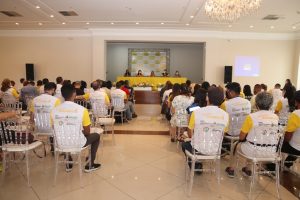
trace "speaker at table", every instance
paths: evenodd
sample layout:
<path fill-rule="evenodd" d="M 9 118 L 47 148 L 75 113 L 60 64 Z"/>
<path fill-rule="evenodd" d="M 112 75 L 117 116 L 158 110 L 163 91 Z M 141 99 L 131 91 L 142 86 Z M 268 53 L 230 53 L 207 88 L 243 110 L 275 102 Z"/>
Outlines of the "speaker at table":
<path fill-rule="evenodd" d="M 228 83 L 232 82 L 232 66 L 225 66 L 224 71 L 224 83 Z"/>
<path fill-rule="evenodd" d="M 26 63 L 26 80 L 34 80 L 34 64 L 30 63 Z"/>

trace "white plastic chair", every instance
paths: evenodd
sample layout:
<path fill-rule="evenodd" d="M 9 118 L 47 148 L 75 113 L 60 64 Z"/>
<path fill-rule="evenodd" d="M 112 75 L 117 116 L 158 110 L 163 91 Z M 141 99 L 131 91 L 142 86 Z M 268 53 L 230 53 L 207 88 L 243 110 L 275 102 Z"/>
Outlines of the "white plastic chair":
<path fill-rule="evenodd" d="M 187 109 L 179 109 L 181 110 L 176 110 L 175 113 L 175 117 L 176 133 L 175 139 L 177 140 L 180 135 L 187 129 L 189 121 L 189 115 L 186 110 Z M 179 141 L 177 141 L 177 149 L 179 146 Z"/>
<path fill-rule="evenodd" d="M 121 122 L 123 126 L 123 121 L 124 117 L 126 120 L 126 113 L 125 113 L 126 111 L 125 107 L 124 98 L 121 96 L 120 95 L 116 95 L 112 94 L 111 97 L 111 101 L 114 111 L 114 117 L 119 116 L 121 117 Z"/>
<path fill-rule="evenodd" d="M 91 99 L 91 104 L 93 117 L 95 120 L 95 126 L 104 126 L 104 132 L 107 133 L 107 131 L 111 131 L 112 133 L 113 138 L 114 136 L 114 125 L 115 121 L 114 116 L 114 112 L 112 107 L 106 105 L 104 99 Z"/>
<path fill-rule="evenodd" d="M 282 131 L 278 128 L 278 124 L 265 124 L 261 123 L 254 127 L 254 134 L 255 134 L 253 143 L 248 142 L 244 143 L 246 149 L 248 153 L 247 154 L 240 149 L 237 150 L 236 169 L 238 171 L 239 163 L 239 158 L 243 158 L 252 163 L 252 176 L 251 180 L 249 198 L 251 199 L 253 188 L 255 181 L 256 175 L 268 173 L 270 172 L 265 169 L 258 169 L 257 165 L 258 166 L 263 163 L 274 163 L 276 166 L 275 172 L 276 176 L 276 189 L 279 200 L 280 198 L 279 187 L 280 181 L 279 170 L 281 159 L 281 149 L 284 135 Z"/>
<path fill-rule="evenodd" d="M 33 141 L 33 139 L 29 134 L 28 127 L 27 125 L 12 121 L 4 121 L 0 123 L 2 127 L 0 131 L 0 138 L 2 142 L 3 160 L 3 175 L 5 175 L 7 161 L 16 161 L 14 160 L 7 160 L 6 156 L 12 153 L 23 153 L 25 156 L 26 166 L 27 178 L 27 182 L 28 186 L 31 186 L 30 181 L 30 174 L 29 155 L 29 151 L 34 150 L 43 144 L 42 143 L 41 141 Z"/>
<path fill-rule="evenodd" d="M 84 106 L 82 107 L 88 108 L 88 102 L 85 100 L 75 100 L 74 102 L 79 105 Z"/>
<path fill-rule="evenodd" d="M 84 136 L 82 132 L 83 128 L 82 123 L 76 115 L 68 114 L 70 115 L 64 117 L 60 116 L 59 119 L 54 119 L 54 128 L 55 150 L 55 167 L 54 186 L 56 182 L 58 170 L 58 163 L 71 164 L 78 164 L 79 168 L 80 185 L 82 188 L 82 167 L 81 154 L 83 150 L 88 149 L 89 153 L 89 158 L 87 162 L 88 164 L 91 160 L 91 150 L 90 145 L 83 147 L 82 140 Z M 78 157 L 77 161 L 69 161 L 68 158 L 71 155 L 77 155 Z M 64 161 L 59 161 L 59 154 L 65 152 L 66 156 Z"/>
<path fill-rule="evenodd" d="M 193 148 L 193 152 L 188 152 L 190 151 L 185 150 L 186 158 L 186 164 L 185 173 L 186 171 L 187 193 L 189 197 L 192 191 L 193 183 L 194 171 L 212 171 L 216 172 L 218 183 L 220 183 L 220 166 L 221 150 L 224 130 L 225 126 L 221 124 L 211 123 L 203 123 L 195 127 L 193 136 L 192 137 L 191 144 Z M 195 164 L 200 161 L 215 162 L 215 169 L 195 169 Z M 189 175 L 187 172 L 188 167 L 188 163 L 191 163 L 191 167 Z"/>

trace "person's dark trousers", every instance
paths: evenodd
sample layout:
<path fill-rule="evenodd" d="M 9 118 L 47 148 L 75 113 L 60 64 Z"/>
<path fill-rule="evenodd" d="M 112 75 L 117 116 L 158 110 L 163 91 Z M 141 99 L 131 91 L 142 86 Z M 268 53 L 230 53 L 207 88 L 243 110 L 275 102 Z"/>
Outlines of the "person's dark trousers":
<path fill-rule="evenodd" d="M 92 166 L 94 163 L 94 159 L 95 161 L 97 151 L 99 146 L 100 139 L 100 135 L 97 133 L 92 133 L 86 136 L 87 141 L 85 145 L 85 146 L 90 145 L 91 145 L 91 162 Z"/>
<path fill-rule="evenodd" d="M 292 147 L 288 142 L 284 142 L 282 147 L 281 152 L 282 152 L 294 155 L 300 156 L 300 151 Z M 298 157 L 291 156 L 289 155 L 286 159 L 285 161 L 291 161 L 291 163 L 285 163 L 285 166 L 289 168 L 290 167 L 294 164 L 292 162 L 296 160 L 297 158 Z"/>
<path fill-rule="evenodd" d="M 189 151 L 189 152 L 193 153 L 193 148 L 191 144 L 191 142 L 183 142 L 182 145 L 182 150 L 185 155 L 185 150 Z M 196 162 L 195 165 L 195 169 L 200 169 L 202 168 L 202 164 L 200 162 Z M 191 169 L 191 164 L 190 160 L 191 162 L 190 158 L 188 164 Z"/>
<path fill-rule="evenodd" d="M 288 153 L 286 154 L 300 155 L 300 151 L 299 151 L 291 146 L 288 142 L 283 142 L 283 143 L 282 147 L 281 152 Z M 286 159 L 285 161 L 290 161 L 292 162 L 287 163 L 284 163 L 285 166 L 289 168 L 293 165 L 292 161 L 294 161 L 297 159 L 296 157 L 292 156 L 289 155 Z M 273 171 L 275 170 L 275 164 L 271 163 L 266 165 L 268 170 Z"/>

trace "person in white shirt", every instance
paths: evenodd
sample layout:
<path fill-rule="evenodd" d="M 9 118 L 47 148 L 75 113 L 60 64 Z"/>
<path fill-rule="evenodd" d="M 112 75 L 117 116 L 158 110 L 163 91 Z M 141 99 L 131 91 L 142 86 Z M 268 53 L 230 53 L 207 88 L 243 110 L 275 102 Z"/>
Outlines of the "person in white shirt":
<path fill-rule="evenodd" d="M 190 151 L 188 152 L 193 152 L 193 148 L 197 150 L 200 154 L 203 149 L 199 148 L 197 148 L 197 144 L 199 144 L 200 143 L 196 141 L 200 139 L 198 138 L 194 138 L 193 134 L 194 130 L 195 129 L 199 126 L 204 123 L 216 123 L 224 125 L 224 131 L 226 130 L 228 126 L 229 118 L 228 113 L 221 109 L 219 107 L 224 100 L 224 94 L 223 90 L 219 87 L 210 87 L 208 90 L 207 100 L 209 104 L 205 107 L 200 108 L 192 112 L 189 122 L 188 131 L 188 137 L 192 139 L 194 142 L 192 143 L 189 141 L 182 143 L 182 150 L 185 154 L 185 150 Z M 202 164 L 200 163 L 196 163 L 195 167 L 196 169 L 200 169 L 202 168 Z M 192 144 L 195 144 L 196 146 L 192 146 Z"/>
<path fill-rule="evenodd" d="M 99 101 L 99 99 L 103 100 L 104 103 L 108 106 L 110 103 L 108 95 L 102 90 L 101 91 L 100 85 L 98 81 L 95 81 L 91 84 L 94 91 L 95 92 L 89 93 L 88 94 L 88 99 L 86 100 L 92 100 L 90 101 L 98 99 Z"/>
<path fill-rule="evenodd" d="M 283 98 L 283 94 L 281 89 L 281 85 L 278 83 L 274 85 L 276 86 L 275 87 L 269 91 L 272 94 L 273 98 L 273 104 L 271 108 L 271 110 L 275 110 L 275 108 L 279 100 L 281 100 Z"/>
<path fill-rule="evenodd" d="M 83 129 L 81 137 L 81 143 L 82 147 L 89 145 L 91 145 L 91 162 L 85 166 L 85 172 L 90 172 L 99 169 L 101 166 L 101 164 L 95 163 L 95 159 L 100 141 L 100 135 L 97 133 L 90 133 L 90 128 L 91 122 L 88 111 L 87 109 L 75 103 L 74 102 L 76 95 L 76 91 L 74 87 L 70 84 L 62 85 L 61 91 L 64 98 L 65 102 L 58 106 L 54 108 L 51 114 L 51 117 L 53 121 L 54 126 L 58 123 L 61 118 L 72 118 L 76 117 L 76 119 L 81 121 Z M 72 164 L 66 164 L 66 170 L 67 172 L 72 170 Z M 69 161 L 73 161 L 71 157 L 69 157 Z"/>
<path fill-rule="evenodd" d="M 265 147 L 270 148 L 270 155 L 276 152 L 277 145 L 277 141 L 274 141 L 274 138 L 270 137 L 256 137 L 257 132 L 255 132 L 255 128 L 259 127 L 260 124 L 271 125 L 277 127 L 278 125 L 278 116 L 268 109 L 272 108 L 271 107 L 273 102 L 273 98 L 271 94 L 267 92 L 260 92 L 256 97 L 256 104 L 258 111 L 254 113 L 249 114 L 246 118 L 244 122 L 240 131 L 239 139 L 242 143 L 240 146 L 242 152 L 246 155 L 250 157 L 259 157 L 261 156 L 266 157 Z M 233 166 L 231 166 L 226 168 L 227 175 L 232 178 L 234 177 L 234 170 Z M 246 167 L 242 167 L 242 171 L 246 176 L 251 176 L 252 172 Z M 262 146 L 261 153 L 259 147 L 255 146 L 256 143 Z"/>
<path fill-rule="evenodd" d="M 275 114 L 278 114 L 279 118 L 279 123 L 282 125 L 286 125 L 290 113 L 294 111 L 294 90 L 291 86 L 286 86 L 283 91 L 283 98 L 280 99 L 277 103 L 275 110 Z"/>
<path fill-rule="evenodd" d="M 64 100 L 61 93 L 61 89 L 63 82 L 63 78 L 60 76 L 56 78 L 56 85 L 55 96 L 61 100 L 62 103 Z"/>
<path fill-rule="evenodd" d="M 60 105 L 61 101 L 56 97 L 53 96 L 55 92 L 56 88 L 56 84 L 52 82 L 50 82 L 45 84 L 43 94 L 40 95 L 34 98 L 31 104 L 29 109 L 31 114 L 31 121 L 34 122 L 35 115 L 36 115 L 40 108 L 41 109 L 47 109 L 47 112 L 50 114 L 54 107 Z M 53 137 L 50 137 L 51 150 L 52 154 L 54 152 L 53 141 Z M 50 125 L 50 120 L 49 123 Z"/>
<path fill-rule="evenodd" d="M 116 89 L 112 90 L 111 91 L 111 99 L 118 98 L 120 98 L 124 99 L 124 108 L 126 111 L 126 118 L 127 120 L 131 120 L 132 118 L 132 111 L 131 113 L 130 105 L 128 105 L 132 102 L 129 102 L 126 94 L 123 90 L 121 90 L 122 83 L 121 82 L 117 82 L 116 85 Z"/>

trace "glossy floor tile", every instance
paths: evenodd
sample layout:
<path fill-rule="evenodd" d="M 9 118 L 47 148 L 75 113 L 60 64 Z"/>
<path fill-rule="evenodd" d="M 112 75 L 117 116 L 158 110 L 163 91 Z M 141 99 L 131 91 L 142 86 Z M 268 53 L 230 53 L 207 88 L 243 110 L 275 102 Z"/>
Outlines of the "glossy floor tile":
<path fill-rule="evenodd" d="M 199 199 L 215 200 L 220 199 L 228 200 L 243 199 L 249 199 L 249 186 L 250 180 L 240 175 L 233 179 L 228 178 L 224 171 L 228 163 L 228 158 L 223 158 L 221 164 L 221 185 L 218 184 L 214 173 L 206 173 L 194 176 L 194 184 L 191 197 L 186 196 L 185 171 L 185 157 L 176 143 L 171 143 L 168 136 L 158 135 L 114 135 L 114 141 L 112 135 L 106 135 L 102 137 L 104 145 L 99 148 L 97 159 L 102 165 L 101 169 L 88 174 L 84 173 L 80 183 L 78 168 L 76 165 L 72 172 L 68 173 L 64 171 L 64 166 L 60 166 L 57 181 L 55 187 L 53 182 L 54 172 L 54 158 L 48 154 L 46 158 L 41 159 L 32 154 L 30 158 L 31 180 L 32 187 L 27 187 L 25 165 L 21 163 L 10 165 L 5 177 L 1 176 L 0 195 L 0 200 L 8 200 L 15 199 L 22 200 L 49 199 L 64 200 L 70 199 L 74 200 L 78 199 L 121 200 L 184 200 L 190 199 L 194 200 Z M 276 199 L 276 190 L 274 180 L 266 176 L 260 176 L 257 181 L 252 197 L 252 199 Z M 297 199 L 294 195 L 281 186 L 280 189 L 281 198 L 285 200 L 293 199 Z M 209 167 L 205 163 L 204 167 Z"/>

